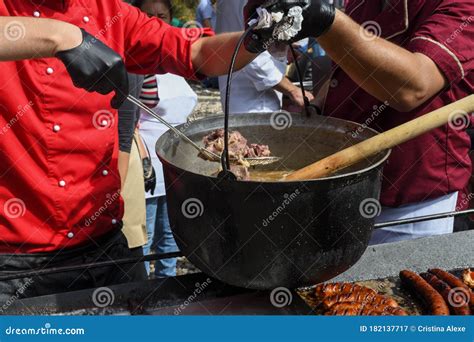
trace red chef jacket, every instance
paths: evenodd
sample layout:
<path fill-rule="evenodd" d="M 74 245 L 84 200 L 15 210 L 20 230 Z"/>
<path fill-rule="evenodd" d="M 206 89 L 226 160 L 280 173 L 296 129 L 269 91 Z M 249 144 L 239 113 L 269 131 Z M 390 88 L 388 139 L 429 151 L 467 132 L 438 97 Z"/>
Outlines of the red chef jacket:
<path fill-rule="evenodd" d="M 350 0 L 345 11 L 357 22 L 369 26 L 383 37 L 410 51 L 424 54 L 433 60 L 448 80 L 449 86 L 418 108 L 409 113 L 401 113 L 387 106 L 363 90 L 341 69 L 336 67 L 331 77 L 330 85 L 323 111 L 327 115 L 358 122 L 380 131 L 385 131 L 464 97 L 474 92 L 474 0 L 391 0 L 384 9 L 381 1 L 370 1 Z M 384 170 L 384 174 L 381 201 L 384 206 L 395 206 L 422 201 L 465 189 L 471 174 L 471 163 L 468 155 L 470 140 L 465 130 L 456 130 L 447 125 L 395 148 Z"/>
<path fill-rule="evenodd" d="M 118 146 L 117 113 L 109 104 L 112 96 L 93 94 L 74 87 L 64 65 L 57 58 L 12 62 L 2 62 L 0 66 L 0 253 L 29 253 L 54 251 L 87 243 L 117 227 L 123 213 L 123 203 L 119 194 L 120 179 L 117 167 Z M 199 36 L 195 32 L 172 27 L 155 18 L 150 18 L 145 14 L 119 0 L 98 1 L 94 0 L 49 0 L 33 1 L 4 0 L 0 4 L 0 16 L 24 16 L 56 19 L 71 23 L 83 28 L 104 42 L 125 58 L 127 69 L 132 73 L 149 74 L 172 72 L 190 78 L 194 76 L 190 46 Z"/>

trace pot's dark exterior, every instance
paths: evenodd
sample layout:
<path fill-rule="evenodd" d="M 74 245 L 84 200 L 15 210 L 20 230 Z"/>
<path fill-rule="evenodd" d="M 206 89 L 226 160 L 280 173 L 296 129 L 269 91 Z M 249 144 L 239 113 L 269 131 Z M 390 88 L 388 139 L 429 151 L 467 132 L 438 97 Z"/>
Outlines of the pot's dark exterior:
<path fill-rule="evenodd" d="M 302 182 L 265 183 L 226 181 L 198 174 L 175 165 L 168 160 L 178 155 L 175 150 L 171 153 L 168 140 L 161 138 L 157 148 L 163 164 L 167 194 L 169 218 L 178 246 L 191 262 L 208 274 L 222 281 L 237 286 L 260 289 L 271 289 L 282 286 L 292 288 L 314 284 L 328 280 L 345 271 L 357 262 L 368 246 L 374 223 L 373 215 L 361 214 L 360 205 L 365 201 L 379 198 L 383 160 L 388 157 L 388 152 L 374 165 L 360 172 L 327 179 Z"/>

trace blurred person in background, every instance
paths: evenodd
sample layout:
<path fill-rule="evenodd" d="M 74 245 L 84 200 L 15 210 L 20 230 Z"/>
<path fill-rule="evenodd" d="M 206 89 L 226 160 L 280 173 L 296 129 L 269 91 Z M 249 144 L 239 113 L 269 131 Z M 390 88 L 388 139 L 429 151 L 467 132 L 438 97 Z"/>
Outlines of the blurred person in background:
<path fill-rule="evenodd" d="M 216 29 L 216 7 L 215 9 L 216 0 L 200 0 L 196 10 L 196 20 L 201 26 L 206 28 L 210 28 L 214 30 Z"/>
<path fill-rule="evenodd" d="M 279 61 L 268 52 L 263 52 L 253 61 L 241 70 L 234 73 L 232 80 L 231 98 L 229 112 L 234 113 L 261 112 L 274 112 L 280 110 L 282 106 L 282 95 L 288 96 L 292 103 L 301 108 L 304 107 L 304 99 L 301 89 L 293 84 L 285 75 L 285 71 L 287 66 L 286 61 Z M 245 27 L 243 15 L 243 9 L 248 0 L 217 0 L 217 25 L 216 32 L 219 33 L 242 31 Z M 221 94 L 221 100 L 223 108 L 225 100 L 227 76 L 219 76 L 219 86 Z M 309 100 L 313 101 L 313 95 L 309 92 L 305 92 Z"/>
<path fill-rule="evenodd" d="M 214 31 L 216 30 L 216 7 L 215 9 L 216 0 L 200 0 L 200 1 L 196 9 L 196 22 L 202 27 L 210 29 Z M 217 89 L 219 88 L 218 79 L 217 77 L 211 77 L 202 81 L 203 86 L 206 88 Z"/>
<path fill-rule="evenodd" d="M 140 118 L 139 131 L 144 143 L 142 155 L 145 174 L 146 204 L 146 223 L 148 235 L 148 242 L 144 247 L 144 255 L 148 255 L 152 250 L 159 254 L 179 251 L 172 234 L 168 218 L 165 186 L 162 165 L 156 154 L 155 149 L 156 142 L 168 129 L 157 120 L 142 110 Z M 164 119 L 173 125 L 178 125 L 186 122 L 187 118 L 193 110 L 197 103 L 197 96 L 187 83 L 184 78 L 171 74 L 149 75 L 145 78 L 141 91 L 140 100 Z M 139 0 L 140 9 L 149 15 L 157 17 L 169 24 L 173 16 L 172 4 L 170 0 Z M 176 272 L 176 259 L 156 260 L 154 275 L 158 277 L 174 276 Z M 149 263 L 146 270 L 150 271 Z"/>
<path fill-rule="evenodd" d="M 121 193 L 124 203 L 123 227 L 122 230 L 127 240 L 129 248 L 135 250 L 141 249 L 147 242 L 146 223 L 146 215 L 144 189 L 144 178 L 139 146 L 139 140 L 137 126 L 140 114 L 138 107 L 126 100 L 119 109 L 119 122 L 118 126 L 119 134 L 119 148 L 118 165 L 122 183 L 122 189 Z M 130 94 L 137 98 L 140 94 L 144 76 L 128 73 L 129 85 L 129 90 Z"/>

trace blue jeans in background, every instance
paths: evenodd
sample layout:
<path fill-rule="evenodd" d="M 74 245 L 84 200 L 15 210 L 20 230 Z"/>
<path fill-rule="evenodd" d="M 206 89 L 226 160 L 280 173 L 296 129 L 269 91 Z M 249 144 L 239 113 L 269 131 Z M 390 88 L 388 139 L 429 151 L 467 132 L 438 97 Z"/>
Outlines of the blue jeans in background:
<path fill-rule="evenodd" d="M 169 222 L 166 201 L 166 196 L 161 196 L 147 199 L 146 204 L 146 219 L 148 242 L 143 248 L 144 255 L 148 255 L 152 249 L 156 251 L 157 254 L 169 253 L 179 251 L 172 234 Z M 165 277 L 171 277 L 176 275 L 176 258 L 171 259 L 161 260 L 155 261 L 155 276 L 160 278 Z M 150 273 L 150 266 L 148 261 L 146 264 L 147 272 Z"/>

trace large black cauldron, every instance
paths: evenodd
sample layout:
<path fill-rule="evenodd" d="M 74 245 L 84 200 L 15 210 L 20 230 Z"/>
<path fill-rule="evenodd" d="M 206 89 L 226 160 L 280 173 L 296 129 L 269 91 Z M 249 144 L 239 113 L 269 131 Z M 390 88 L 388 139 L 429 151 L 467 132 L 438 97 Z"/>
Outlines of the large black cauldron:
<path fill-rule="evenodd" d="M 164 168 L 170 222 L 178 246 L 187 258 L 203 271 L 224 282 L 247 288 L 270 289 L 282 286 L 294 288 L 326 281 L 345 271 L 357 262 L 367 248 L 374 225 L 381 184 L 382 167 L 391 152 L 385 152 L 330 178 L 298 182 L 259 182 L 222 180 L 210 175 L 217 173 L 221 165 L 199 159 L 194 149 L 169 131 L 158 140 L 156 150 Z M 373 136 L 376 132 L 352 122 L 318 116 L 309 119 L 299 114 L 259 114 L 232 115 L 229 127 L 240 132 L 251 142 L 269 144 L 274 155 L 283 157 L 282 162 L 266 168 L 295 170 L 360 141 Z M 190 123 L 177 127 L 196 142 L 200 142 L 204 135 L 223 126 L 223 117 L 218 116 Z"/>

